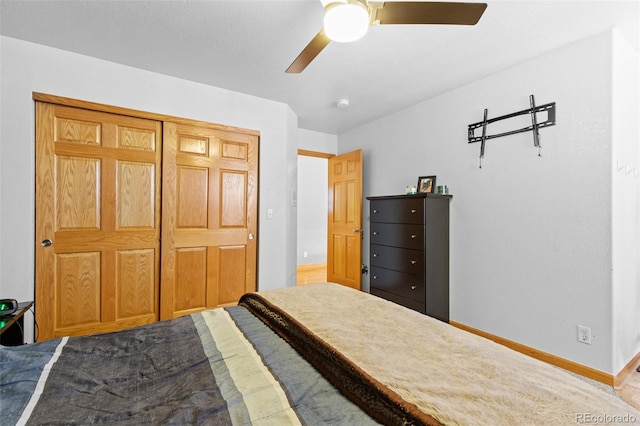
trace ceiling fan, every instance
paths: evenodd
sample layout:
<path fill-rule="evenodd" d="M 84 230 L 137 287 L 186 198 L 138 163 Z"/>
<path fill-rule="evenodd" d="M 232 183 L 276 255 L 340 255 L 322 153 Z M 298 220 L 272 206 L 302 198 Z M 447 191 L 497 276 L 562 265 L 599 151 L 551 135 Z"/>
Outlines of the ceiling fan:
<path fill-rule="evenodd" d="M 310 42 L 288 68 L 285 73 L 301 73 L 317 55 L 332 41 L 345 42 L 354 41 L 363 36 L 366 32 L 369 26 L 378 25 L 403 24 L 434 24 L 475 25 L 478 21 L 487 7 L 487 3 L 433 2 L 370 2 L 366 0 L 322 0 L 324 8 L 324 27 Z"/>

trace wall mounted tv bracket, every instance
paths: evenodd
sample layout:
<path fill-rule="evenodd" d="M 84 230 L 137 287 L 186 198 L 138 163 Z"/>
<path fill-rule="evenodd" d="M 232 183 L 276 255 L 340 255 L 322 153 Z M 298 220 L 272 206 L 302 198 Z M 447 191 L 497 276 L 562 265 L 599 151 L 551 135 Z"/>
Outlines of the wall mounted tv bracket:
<path fill-rule="evenodd" d="M 541 151 L 539 128 L 551 126 L 556 124 L 555 115 L 555 102 L 550 103 L 538 106 L 535 105 L 534 95 L 530 95 L 530 108 L 520 111 L 490 119 L 487 118 L 488 110 L 484 109 L 484 117 L 483 121 L 468 125 L 468 143 L 472 143 L 481 142 L 480 154 L 479 158 L 480 162 L 480 169 L 482 166 L 482 158 L 484 158 L 485 144 L 486 140 L 519 133 L 531 131 L 533 132 L 534 147 L 538 148 L 538 156 L 541 156 Z M 499 121 L 526 114 L 530 114 L 532 125 L 523 128 L 491 135 L 487 135 L 487 125 Z M 538 122 L 536 114 L 540 112 L 547 112 L 547 117 L 546 121 Z M 482 127 L 482 136 L 475 136 L 475 130 Z"/>

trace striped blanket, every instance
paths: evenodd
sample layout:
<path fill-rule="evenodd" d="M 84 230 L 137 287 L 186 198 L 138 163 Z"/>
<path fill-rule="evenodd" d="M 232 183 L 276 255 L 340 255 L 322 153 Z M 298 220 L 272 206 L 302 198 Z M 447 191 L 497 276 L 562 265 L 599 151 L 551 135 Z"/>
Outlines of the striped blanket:
<path fill-rule="evenodd" d="M 293 349 L 244 307 L 237 306 L 211 310 L 189 316 L 114 333 L 58 339 L 20 347 L 0 347 L 0 410 L 3 425 L 18 424 L 100 424 L 119 425 L 198 424 L 229 425 L 268 424 L 276 425 L 323 424 L 368 425 L 376 422 L 342 395 Z"/>

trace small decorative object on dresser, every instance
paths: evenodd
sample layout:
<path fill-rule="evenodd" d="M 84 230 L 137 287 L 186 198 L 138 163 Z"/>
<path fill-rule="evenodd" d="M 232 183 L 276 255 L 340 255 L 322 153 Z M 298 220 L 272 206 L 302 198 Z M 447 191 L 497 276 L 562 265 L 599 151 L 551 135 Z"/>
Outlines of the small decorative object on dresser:
<path fill-rule="evenodd" d="M 436 176 L 421 176 L 418 180 L 418 193 L 433 193 L 436 186 Z"/>
<path fill-rule="evenodd" d="M 438 185 L 437 188 L 437 193 L 442 195 L 446 195 L 450 193 L 449 192 L 447 185 Z"/>
<path fill-rule="evenodd" d="M 446 322 L 449 322 L 449 206 L 452 196 L 429 193 L 410 195 L 367 197 L 370 202 L 370 293 Z"/>

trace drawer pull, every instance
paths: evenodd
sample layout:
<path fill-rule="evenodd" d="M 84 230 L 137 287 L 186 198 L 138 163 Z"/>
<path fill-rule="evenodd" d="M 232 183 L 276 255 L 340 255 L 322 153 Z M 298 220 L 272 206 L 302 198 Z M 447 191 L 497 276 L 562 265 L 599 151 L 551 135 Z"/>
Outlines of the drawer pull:
<path fill-rule="evenodd" d="M 374 236 L 377 236 L 378 234 L 377 230 L 376 232 L 375 230 L 373 233 Z"/>
<path fill-rule="evenodd" d="M 375 280 L 379 279 L 378 278 L 378 276 L 374 275 L 372 278 Z"/>
<path fill-rule="evenodd" d="M 374 214 L 377 214 L 378 212 L 377 208 L 376 210 L 375 208 L 373 211 Z"/>
<path fill-rule="evenodd" d="M 372 255 L 374 258 L 378 256 L 378 254 L 377 253 L 373 253 Z"/>
<path fill-rule="evenodd" d="M 417 210 L 415 209 L 411 209 L 411 213 L 413 214 L 417 212 Z"/>
<path fill-rule="evenodd" d="M 411 288 L 411 290 L 415 290 L 417 287 L 418 286 L 412 285 Z"/>
<path fill-rule="evenodd" d="M 411 239 L 414 239 L 418 237 L 414 234 L 412 234 L 411 237 Z"/>
<path fill-rule="evenodd" d="M 418 262 L 415 260 L 411 260 L 411 264 L 414 265 Z"/>

